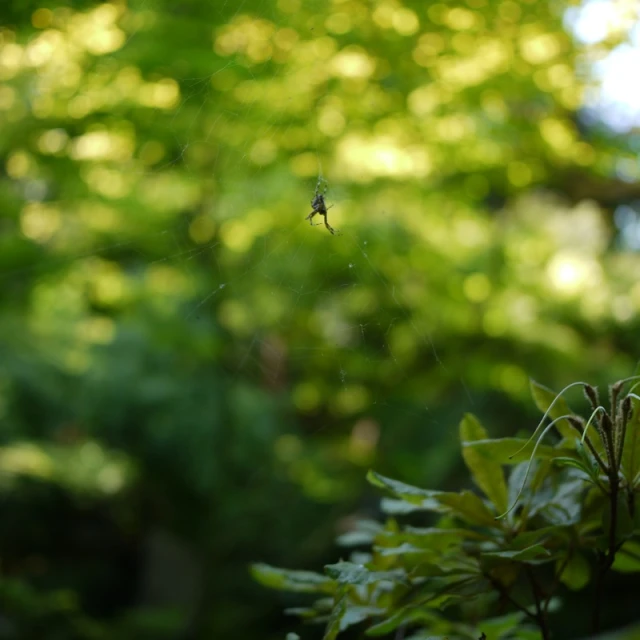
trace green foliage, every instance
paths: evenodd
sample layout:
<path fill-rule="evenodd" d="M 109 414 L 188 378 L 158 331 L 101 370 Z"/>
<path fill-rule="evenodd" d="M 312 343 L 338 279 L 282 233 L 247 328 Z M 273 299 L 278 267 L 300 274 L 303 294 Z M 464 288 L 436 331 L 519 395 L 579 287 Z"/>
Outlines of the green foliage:
<path fill-rule="evenodd" d="M 372 544 L 387 531 L 380 558 L 411 557 L 429 546 L 453 553 L 459 529 L 474 543 L 517 498 L 535 444 L 511 436 L 532 422 L 525 371 L 553 385 L 581 374 L 600 383 L 631 368 L 640 349 L 635 313 L 640 305 L 640 254 L 630 251 L 614 210 L 634 209 L 639 198 L 636 132 L 621 136 L 585 116 L 589 66 L 615 48 L 635 26 L 624 3 L 616 3 L 605 41 L 582 44 L 566 26 L 574 1 L 280 0 L 2 0 L 0 12 L 0 580 L 15 580 L 34 596 L 32 613 L 4 602 L 2 614 L 22 636 L 59 640 L 69 620 L 83 619 L 77 634 L 90 639 L 94 626 L 148 621 L 153 638 L 176 627 L 172 605 L 195 638 L 282 639 L 279 592 L 264 592 L 243 568 L 256 557 L 291 566 L 317 566 L 329 558 L 335 521 L 349 522 L 368 509 L 364 469 L 378 469 L 385 513 L 415 526 L 391 531 L 370 522 L 340 537 L 345 544 Z M 558 471 L 602 485 L 593 451 L 567 441 L 538 445 L 521 500 L 543 511 L 546 473 Z M 387 478 L 442 490 L 459 484 L 462 465 L 450 427 L 467 410 L 482 415 L 494 439 L 486 439 L 472 421 L 465 427 L 463 453 L 481 495 L 443 490 L 410 496 Z M 316 185 L 326 180 L 330 219 L 339 236 L 305 222 Z M 67 620 L 31 631 L 45 602 L 63 592 L 76 604 Z M 637 433 L 626 430 L 622 471 L 632 484 L 640 469 Z M 351 603 L 334 628 L 378 610 Z M 569 500 L 559 495 L 549 519 L 560 526 Z M 328 617 L 338 593 L 329 592 L 316 615 Z M 352 591 L 373 586 L 345 584 L 348 605 Z M 172 541 L 150 554 L 157 536 Z M 630 528 L 622 500 L 620 530 Z M 368 566 L 366 576 L 395 570 Z M 147 596 L 162 610 L 146 613 Z M 586 508 L 604 508 L 593 494 Z M 455 519 L 437 528 L 432 518 Z M 175 578 L 174 556 L 185 575 Z M 300 576 L 283 582 L 301 588 Z"/>
<path fill-rule="evenodd" d="M 625 445 L 636 441 L 630 433 L 637 429 L 635 394 L 622 392 L 627 380 L 610 386 L 611 406 L 596 413 L 594 435 L 587 432 L 588 420 L 570 411 L 563 398 L 532 382 L 534 399 L 547 418 L 569 417 L 549 422 L 557 428 L 555 443 L 532 448 L 527 462 L 519 462 L 505 480 L 505 449 L 521 443 L 512 439 L 487 440 L 487 432 L 474 416 L 466 415 L 459 426 L 462 454 L 470 475 L 484 495 L 463 491 L 456 493 L 427 490 L 369 471 L 369 482 L 394 498 L 392 512 L 397 514 L 436 513 L 434 527 L 418 527 L 391 519 L 377 529 L 366 523 L 369 536 L 343 536 L 342 545 L 368 548 L 368 552 L 354 551 L 351 560 L 325 566 L 326 582 L 317 574 L 279 570 L 258 565 L 253 568 L 263 583 L 291 590 L 301 574 L 308 590 L 319 594 L 333 591 L 335 602 L 329 616 L 325 638 L 335 638 L 339 631 L 362 621 L 366 636 L 385 635 L 401 628 L 413 639 L 445 635 L 449 638 L 498 638 L 551 637 L 552 613 L 562 606 L 563 588 L 580 592 L 592 585 L 594 592 L 592 631 L 600 631 L 600 611 L 607 602 L 602 586 L 609 571 L 640 572 L 640 527 L 637 515 L 640 484 L 628 481 L 634 458 L 625 453 Z M 326 598 L 304 611 L 304 619 L 324 623 L 327 619 Z M 580 382 L 590 403 L 597 404 L 597 389 Z M 277 585 L 264 576 L 278 575 Z M 604 459 L 594 452 L 599 449 L 606 452 Z M 625 441 L 618 450 L 614 443 Z M 507 608 L 513 612 L 499 616 Z"/>

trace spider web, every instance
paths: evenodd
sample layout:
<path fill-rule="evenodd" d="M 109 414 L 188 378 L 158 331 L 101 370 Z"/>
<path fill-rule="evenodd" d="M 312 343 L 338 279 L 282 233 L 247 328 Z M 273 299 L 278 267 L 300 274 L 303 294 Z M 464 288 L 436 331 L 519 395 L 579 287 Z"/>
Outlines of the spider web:
<path fill-rule="evenodd" d="M 220 90 L 211 87 L 227 72 L 237 71 L 237 78 L 226 89 L 227 95 L 257 83 L 250 64 L 242 64 L 238 53 L 219 60 L 208 74 L 198 77 L 177 77 L 182 90 L 178 104 L 170 112 L 168 135 L 175 142 L 165 158 L 149 169 L 132 168 L 139 186 L 181 171 L 195 180 L 204 178 L 198 155 L 208 151 L 212 184 L 220 198 L 193 215 L 166 215 L 168 223 L 160 223 L 143 213 L 119 241 L 41 261 L 33 266 L 3 273 L 4 281 L 36 272 L 45 283 L 54 269 L 95 263 L 95 259 L 120 261 L 125 268 L 167 283 L 159 285 L 166 303 L 182 319 L 186 332 L 209 332 L 212 322 L 222 322 L 236 336 L 237 352 L 227 355 L 227 372 L 235 379 L 292 391 L 313 426 L 307 437 L 322 437 L 324 433 L 349 433 L 366 448 L 392 427 L 384 417 L 370 417 L 389 403 L 384 394 L 371 397 L 371 372 L 381 367 L 392 368 L 398 386 L 412 375 L 388 339 L 400 324 L 407 325 L 428 356 L 423 367 L 445 370 L 428 322 L 417 321 L 404 297 L 403 286 L 394 282 L 383 262 L 393 255 L 393 249 L 383 250 L 386 232 L 394 230 L 394 211 L 372 206 L 364 215 L 356 201 L 358 196 L 337 172 L 326 176 L 322 168 L 334 166 L 336 140 L 317 131 L 318 106 L 332 97 L 331 87 L 316 93 L 304 127 L 311 132 L 304 156 L 307 164 L 296 172 L 273 169 L 278 164 L 259 158 L 283 141 L 292 126 L 275 108 L 260 120 L 265 111 L 258 98 L 238 104 L 236 112 L 215 103 Z M 283 104 L 317 91 L 314 74 L 320 62 L 312 57 L 295 73 L 306 82 L 289 83 L 291 94 L 279 97 Z M 333 238 L 323 226 L 310 226 L 305 220 L 315 192 L 325 187 L 330 224 L 340 232 Z M 246 15 L 246 38 L 251 38 L 254 20 L 269 22 L 275 30 L 288 28 L 291 17 L 264 1 L 261 16 Z M 247 320 L 248 309 L 256 295 L 284 298 L 276 318 Z M 225 127 L 243 126 L 253 126 L 252 134 L 234 149 L 219 144 Z M 371 290 L 377 286 L 395 309 L 392 319 L 371 314 Z M 314 367 L 327 379 L 335 379 L 324 407 L 318 390 Z M 422 409 L 408 408 L 417 429 L 422 422 L 434 423 L 426 402 Z M 287 87 L 288 64 L 273 64 L 272 83 Z M 123 52 L 144 36 L 143 22 L 129 30 Z M 216 231 L 209 240 L 194 239 L 193 220 Z M 228 21 L 231 26 L 245 20 L 244 5 L 240 2 Z M 314 7 L 304 6 L 310 18 L 306 40 L 315 39 Z M 315 332 L 303 331 L 299 325 L 308 315 L 315 322 Z M 269 467 L 256 468 L 248 482 L 256 485 Z M 133 8 L 141 15 L 154 8 L 146 1 Z M 74 339 L 67 336 L 61 343 L 66 350 Z M 261 60 L 261 64 L 272 65 L 272 55 Z M 324 417 L 319 421 L 312 418 L 318 410 Z M 217 231 L 231 229 L 224 238 Z M 363 224 L 363 216 L 374 221 Z M 253 236 L 243 241 L 242 234 Z"/>
<path fill-rule="evenodd" d="M 441 401 L 426 387 L 423 404 L 400 403 L 405 385 L 408 397 L 415 397 L 415 369 L 428 372 L 420 383 L 448 372 L 433 334 L 434 315 L 421 317 L 415 313 L 415 299 L 409 300 L 408 283 L 395 281 L 389 262 L 406 259 L 390 240 L 402 235 L 393 206 L 377 204 L 364 180 L 356 187 L 335 169 L 336 139 L 318 133 L 319 104 L 333 96 L 330 88 L 319 92 L 303 126 L 313 133 L 301 156 L 307 159 L 294 171 L 260 157 L 282 142 L 291 127 L 276 109 L 260 121 L 264 109 L 256 98 L 233 111 L 218 107 L 212 83 L 232 69 L 239 75 L 226 90 L 228 95 L 255 81 L 251 65 L 242 65 L 233 54 L 201 77 L 177 77 L 182 92 L 169 120 L 167 154 L 149 169 L 131 168 L 138 190 L 181 172 L 196 181 L 206 178 L 199 156 L 210 152 L 211 204 L 194 204 L 185 212 L 161 212 L 157 216 L 128 207 L 132 219 L 116 242 L 96 243 L 97 233 L 78 250 L 66 248 L 55 257 L 0 274 L 3 283 L 35 279 L 35 289 L 45 291 L 43 304 L 50 304 L 60 282 L 58 271 L 71 272 L 77 289 L 81 272 L 95 269 L 105 284 L 114 262 L 134 282 L 153 282 L 152 290 L 131 305 L 144 310 L 150 323 L 179 318 L 185 334 L 206 342 L 205 336 L 222 328 L 233 336 L 233 345 L 221 355 L 229 387 L 249 383 L 286 397 L 297 418 L 270 446 L 283 452 L 282 466 L 294 466 L 287 452 L 303 441 L 303 455 L 314 458 L 314 479 L 307 481 L 295 479 L 313 499 L 323 502 L 336 500 L 334 441 L 340 438 L 357 453 L 338 464 L 340 472 L 350 465 L 362 478 L 382 443 L 392 448 L 401 440 L 427 441 L 444 434 L 448 442 L 438 446 L 456 450 L 456 435 L 428 408 L 432 401 Z M 84 318 L 70 318 L 69 326 L 45 357 L 56 363 L 103 384 L 102 375 L 91 370 L 90 359 L 76 343 L 75 331 Z M 306 220 L 314 194 L 325 187 L 329 222 L 338 231 L 334 237 L 322 226 L 310 226 Z M 314 73 L 319 63 L 311 57 L 305 68 L 297 68 L 297 77 L 307 78 L 307 85 L 294 82 L 284 102 L 316 91 Z M 272 463 L 258 464 L 238 485 L 249 494 L 273 471 Z M 241 144 L 225 149 L 219 141 L 228 127 L 254 127 Z M 287 16 L 265 1 L 261 18 L 280 30 L 289 26 Z M 447 468 L 447 457 L 424 454 L 434 479 Z M 474 404 L 461 377 L 453 375 L 459 382 L 459 402 L 454 415 L 461 415 L 464 403 Z M 48 310 L 36 323 L 36 330 L 50 339 Z M 129 31 L 123 50 L 144 36 L 142 26 Z M 289 68 L 283 64 L 273 68 L 272 79 L 286 82 Z M 243 18 L 243 3 L 238 4 L 228 23 Z M 415 346 L 420 355 L 418 365 L 406 352 Z M 299 539 L 303 547 L 315 534 L 311 530 Z M 383 369 L 391 387 L 374 374 Z M 138 11 L 152 10 L 152 3 L 142 2 Z M 313 448 L 332 451 L 326 455 L 314 455 Z M 402 433 L 393 432 L 400 421 L 404 424 Z M 313 38 L 313 25 L 303 37 Z M 425 437 L 425 424 L 433 435 Z"/>

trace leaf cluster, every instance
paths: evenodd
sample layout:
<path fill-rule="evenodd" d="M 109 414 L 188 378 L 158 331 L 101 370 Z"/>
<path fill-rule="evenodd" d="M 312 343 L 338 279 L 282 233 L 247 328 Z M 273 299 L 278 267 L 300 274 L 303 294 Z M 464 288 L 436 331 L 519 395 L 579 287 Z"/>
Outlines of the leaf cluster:
<path fill-rule="evenodd" d="M 597 389 L 583 382 L 568 386 L 581 386 L 594 411 L 588 420 L 573 412 L 561 396 L 532 381 L 533 398 L 544 416 L 531 438 L 490 439 L 477 418 L 468 414 L 461 420 L 459 431 L 464 461 L 479 492 L 467 490 L 453 492 L 424 489 L 369 471 L 368 481 L 386 494 L 381 509 L 389 516 L 385 524 L 365 520 L 338 541 L 352 551 L 348 560 L 325 566 L 324 574 L 284 570 L 261 564 L 252 566 L 253 575 L 268 587 L 318 595 L 312 606 L 288 610 L 304 619 L 326 624 L 325 640 L 332 640 L 347 628 L 365 622 L 365 636 L 380 637 L 394 632 L 415 640 L 437 637 L 475 640 L 483 633 L 489 638 L 551 638 L 549 614 L 562 606 L 562 595 L 568 590 L 578 591 L 593 583 L 594 595 L 592 630 L 598 631 L 600 610 L 604 601 L 603 581 L 608 571 L 633 572 L 640 570 L 640 515 L 636 506 L 640 483 L 640 398 L 632 390 L 622 393 L 630 378 L 611 385 L 608 411 L 599 402 Z M 433 526 L 416 526 L 402 521 L 432 513 Z M 555 440 L 542 445 L 542 438 L 555 427 Z M 533 439 L 548 420 L 535 445 Z"/>

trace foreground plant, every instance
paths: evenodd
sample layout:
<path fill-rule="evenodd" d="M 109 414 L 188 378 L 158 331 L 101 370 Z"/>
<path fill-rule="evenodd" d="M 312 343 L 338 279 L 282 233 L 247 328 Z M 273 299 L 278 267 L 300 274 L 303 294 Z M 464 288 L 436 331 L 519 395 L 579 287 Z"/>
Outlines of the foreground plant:
<path fill-rule="evenodd" d="M 640 488 L 640 397 L 633 391 L 640 381 L 625 392 L 625 387 L 640 376 L 611 384 L 607 409 L 601 404 L 597 389 L 584 382 L 573 383 L 556 395 L 532 381 L 533 396 L 544 417 L 529 440 L 511 438 L 491 439 L 476 418 L 468 414 L 459 424 L 463 458 L 481 494 L 466 490 L 457 493 L 420 489 L 369 471 L 368 480 L 388 494 L 381 507 L 389 517 L 385 525 L 370 521 L 361 522 L 356 530 L 341 537 L 339 543 L 353 549 L 349 560 L 326 566 L 324 574 L 279 569 L 262 564 L 252 566 L 253 575 L 268 587 L 317 595 L 311 607 L 288 610 L 304 619 L 326 624 L 325 640 L 332 640 L 347 628 L 361 623 L 366 636 L 393 636 L 410 640 L 495 638 L 550 639 L 549 613 L 561 606 L 563 589 L 580 590 L 591 585 L 593 595 L 591 629 L 599 632 L 601 610 L 606 603 L 605 582 L 609 571 L 640 571 L 640 515 L 636 499 Z M 571 411 L 561 395 L 574 386 L 581 386 L 593 411 L 587 420 Z M 427 511 L 438 515 L 434 526 L 420 527 L 398 523 L 398 518 L 420 518 Z M 551 429 L 556 432 L 555 443 L 542 443 Z M 507 479 L 503 466 L 512 467 Z"/>

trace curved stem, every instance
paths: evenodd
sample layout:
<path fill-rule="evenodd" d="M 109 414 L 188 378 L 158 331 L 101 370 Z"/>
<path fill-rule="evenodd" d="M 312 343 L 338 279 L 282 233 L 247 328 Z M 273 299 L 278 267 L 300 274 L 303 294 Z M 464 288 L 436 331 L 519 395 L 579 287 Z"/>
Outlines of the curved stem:
<path fill-rule="evenodd" d="M 588 383 L 580 382 L 575 382 L 568 385 L 558 393 L 547 409 L 539 423 L 534 431 L 526 442 L 519 450 L 514 453 L 511 457 L 513 457 L 518 454 L 527 447 L 530 442 L 536 435 L 538 431 L 550 413 L 555 404 L 566 391 L 572 387 L 580 385 L 584 386 L 584 385 Z M 568 416 L 564 416 L 565 418 Z"/>
<path fill-rule="evenodd" d="M 501 519 L 510 513 L 515 507 L 525 487 L 534 458 L 538 448 L 544 437 L 551 428 L 559 421 L 571 417 L 571 414 L 567 414 L 554 419 L 544 430 L 537 441 L 530 457 L 524 479 L 516 497 L 511 507 L 505 512 L 495 518 L 496 520 Z M 517 454 L 512 454 L 511 458 Z M 522 451 L 522 447 L 521 449 L 518 451 Z"/>

